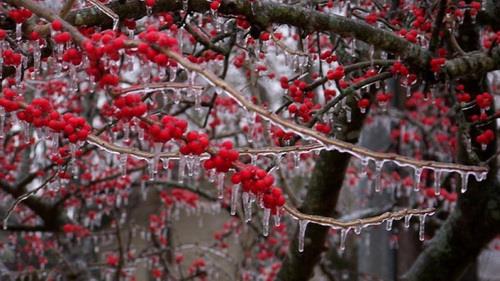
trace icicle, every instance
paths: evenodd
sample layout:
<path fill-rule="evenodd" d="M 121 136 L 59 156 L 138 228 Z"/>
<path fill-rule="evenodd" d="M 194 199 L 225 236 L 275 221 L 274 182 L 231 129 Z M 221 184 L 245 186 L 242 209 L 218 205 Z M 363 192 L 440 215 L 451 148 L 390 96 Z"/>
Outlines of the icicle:
<path fill-rule="evenodd" d="M 145 201 L 147 198 L 146 182 L 145 181 L 141 181 L 141 192 L 143 200 Z"/>
<path fill-rule="evenodd" d="M 165 171 L 168 171 L 169 169 L 169 159 L 167 158 L 163 158 L 161 159 L 162 163 L 162 166 Z"/>
<path fill-rule="evenodd" d="M 360 235 L 361 234 L 362 226 L 361 221 L 359 224 L 355 226 L 354 231 L 356 235 Z"/>
<path fill-rule="evenodd" d="M 375 191 L 380 193 L 382 185 L 381 179 L 382 177 L 382 170 L 384 162 L 385 161 L 376 161 L 375 166 L 376 164 L 375 176 L 376 174 L 375 187 Z"/>
<path fill-rule="evenodd" d="M 277 153 L 279 154 L 275 154 L 275 164 L 276 170 L 279 170 L 280 168 L 281 161 L 283 154 L 284 153 Z"/>
<path fill-rule="evenodd" d="M 251 165 L 256 166 L 257 162 L 258 155 L 256 154 L 251 154 Z"/>
<path fill-rule="evenodd" d="M 346 119 L 347 123 L 351 123 L 352 121 L 352 111 L 350 107 L 348 106 L 347 105 L 345 109 L 346 113 Z"/>
<path fill-rule="evenodd" d="M 186 157 L 186 162 L 187 174 L 189 177 L 193 177 L 194 173 L 194 157 L 193 155 L 189 155 L 187 156 Z"/>
<path fill-rule="evenodd" d="M 361 176 L 362 178 L 367 176 L 367 171 L 369 167 L 369 160 L 371 159 L 364 157 L 361 160 L 362 170 L 360 174 L 360 178 Z"/>
<path fill-rule="evenodd" d="M 15 80 L 18 86 L 21 82 L 22 76 L 22 64 L 18 64 L 20 65 L 16 66 L 15 71 L 16 69 L 15 76 Z M 23 59 L 24 61 L 24 56 Z"/>
<path fill-rule="evenodd" d="M 153 158 L 147 160 L 148 166 L 148 172 L 149 181 L 153 181 L 155 178 L 155 168 L 156 164 L 155 163 L 155 159 Z"/>
<path fill-rule="evenodd" d="M 175 89 L 174 92 L 173 100 L 174 104 L 178 105 L 180 103 L 181 99 L 181 95 L 180 91 L 182 90 L 179 89 Z"/>
<path fill-rule="evenodd" d="M 143 141 L 145 136 L 145 132 L 143 128 L 138 125 L 136 125 L 136 130 L 138 133 L 138 139 L 141 141 Z"/>
<path fill-rule="evenodd" d="M 35 40 L 34 44 L 33 57 L 34 70 L 35 74 L 38 74 L 40 72 L 41 64 L 41 49 L 38 40 Z"/>
<path fill-rule="evenodd" d="M 152 15 L 152 7 L 150 6 L 146 6 L 147 16 L 149 19 Z"/>
<path fill-rule="evenodd" d="M 298 169 L 300 166 L 300 152 L 293 152 L 294 165 L 295 169 Z"/>
<path fill-rule="evenodd" d="M 123 140 L 125 142 L 129 142 L 130 138 L 130 125 L 127 121 L 123 126 L 123 135 L 124 133 Z"/>
<path fill-rule="evenodd" d="M 441 183 L 441 177 L 442 171 L 440 170 L 435 170 L 435 176 L 434 183 L 435 195 L 440 195 Z"/>
<path fill-rule="evenodd" d="M 202 107 L 202 91 L 200 90 L 196 90 L 194 94 L 195 106 L 194 108 L 196 113 L 198 114 L 201 113 Z"/>
<path fill-rule="evenodd" d="M 0 107 L 0 140 L 2 140 L 4 136 L 5 125 L 5 118 L 6 114 L 4 108 L 2 107 Z M 0 71 L 0 76 L 1 74 L 1 69 Z M 2 64 L 1 60 L 0 63 L 1 64 Z"/>
<path fill-rule="evenodd" d="M 208 175 L 208 181 L 212 183 L 214 183 L 216 180 L 216 173 L 215 169 L 211 169 L 207 171 Z"/>
<path fill-rule="evenodd" d="M 184 155 L 182 155 L 179 160 L 178 163 L 178 181 L 181 185 L 184 181 L 185 169 L 186 163 L 186 159 Z"/>
<path fill-rule="evenodd" d="M 124 153 L 120 154 L 120 163 L 122 172 L 122 176 L 125 177 L 127 173 L 127 163 L 128 155 L 129 154 Z"/>
<path fill-rule="evenodd" d="M 374 45 L 370 45 L 369 49 L 369 53 L 370 65 L 373 67 L 374 64 L 373 59 L 374 54 L 375 50 L 375 49 Z"/>
<path fill-rule="evenodd" d="M 461 189 L 461 193 L 465 193 L 467 191 L 468 183 L 468 178 L 469 174 L 466 172 L 462 173 L 461 174 L 461 183 L 462 181 Z"/>
<path fill-rule="evenodd" d="M 238 198 L 239 198 L 239 191 L 240 187 L 239 184 L 233 186 L 231 194 L 231 207 L 230 214 L 232 215 L 236 215 Z"/>
<path fill-rule="evenodd" d="M 410 222 L 412 215 L 410 214 L 406 215 L 405 214 L 404 221 L 404 226 L 405 228 L 409 228 L 410 226 Z"/>
<path fill-rule="evenodd" d="M 192 165 L 192 172 L 193 176 L 197 178 L 200 176 L 201 172 L 201 157 L 197 155 L 195 155 L 193 156 Z"/>
<path fill-rule="evenodd" d="M 263 223 L 263 236 L 265 236 L 267 237 L 269 233 L 269 222 L 270 218 L 271 210 L 270 208 L 265 208 L 264 211 L 262 225 Z"/>
<path fill-rule="evenodd" d="M 224 187 L 225 177 L 225 173 L 218 173 L 217 176 L 217 185 L 218 199 L 222 200 L 224 197 Z"/>
<path fill-rule="evenodd" d="M 424 214 L 425 215 L 420 215 L 419 230 L 419 239 L 420 241 L 424 241 L 425 235 L 425 219 L 426 215 Z"/>
<path fill-rule="evenodd" d="M 416 167 L 415 166 L 414 177 L 414 190 L 415 192 L 419 191 L 421 175 L 422 171 L 420 168 Z"/>
<path fill-rule="evenodd" d="M 388 218 L 390 219 L 387 219 L 386 224 L 387 222 L 386 227 L 386 229 L 387 231 L 391 231 L 393 223 L 393 219 L 392 218 Z"/>
<path fill-rule="evenodd" d="M 18 41 L 18 42 L 22 40 L 22 23 L 16 23 L 16 41 Z"/>
<path fill-rule="evenodd" d="M 244 212 L 245 222 L 250 222 L 252 217 L 252 207 L 251 205 L 252 203 L 250 199 L 250 194 L 247 192 L 243 192 L 242 195 L 242 200 L 243 208 Z"/>
<path fill-rule="evenodd" d="M 305 234 L 307 226 L 309 222 L 308 220 L 299 220 L 299 225 L 298 248 L 299 252 L 303 252 L 304 250 L 304 246 Z"/>
<path fill-rule="evenodd" d="M 280 226 L 281 222 L 281 218 L 280 209 L 278 208 L 276 208 L 276 211 L 274 215 L 273 214 L 274 225 L 276 226 Z"/>
<path fill-rule="evenodd" d="M 341 254 L 345 251 L 345 244 L 347 236 L 349 229 L 350 228 L 344 229 L 345 228 L 341 229 L 341 231 L 340 246 L 339 250 Z"/>

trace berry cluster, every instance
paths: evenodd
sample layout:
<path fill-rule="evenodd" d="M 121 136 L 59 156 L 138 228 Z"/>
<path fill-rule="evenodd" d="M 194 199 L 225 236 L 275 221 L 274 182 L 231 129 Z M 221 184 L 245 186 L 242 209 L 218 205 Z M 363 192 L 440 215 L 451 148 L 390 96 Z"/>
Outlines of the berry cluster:
<path fill-rule="evenodd" d="M 360 110 L 360 112 L 364 114 L 365 113 L 367 108 L 369 107 L 370 103 L 369 99 L 365 98 L 363 98 L 359 100 L 358 103 L 357 103 Z"/>
<path fill-rule="evenodd" d="M 71 36 L 69 32 L 58 32 L 60 33 L 56 33 L 53 37 L 54 41 L 58 44 L 64 44 L 68 43 L 71 39 Z"/>
<path fill-rule="evenodd" d="M 262 198 L 264 201 L 264 206 L 271 209 L 274 214 L 280 206 L 284 205 L 285 201 L 280 189 L 272 186 L 274 182 L 274 177 L 266 172 L 266 171 L 255 166 L 249 165 L 243 169 L 233 175 L 231 180 L 233 184 L 241 184 L 242 190 L 245 192 L 250 192 L 258 198 Z"/>
<path fill-rule="evenodd" d="M 299 117 L 305 122 L 309 122 L 312 118 L 312 110 L 319 109 L 321 106 L 318 104 L 314 104 L 311 98 L 306 98 L 300 106 L 298 106 L 295 104 L 291 104 L 288 108 L 288 109 L 290 113 Z"/>
<path fill-rule="evenodd" d="M 2 54 L 3 60 L 3 64 L 7 65 L 8 66 L 16 66 L 21 64 L 22 56 L 20 53 L 17 53 L 10 49 L 5 49 Z"/>
<path fill-rule="evenodd" d="M 318 122 L 317 124 L 316 122 L 315 129 L 319 132 L 320 132 L 324 134 L 329 134 L 331 130 L 331 126 L 325 123 Z"/>
<path fill-rule="evenodd" d="M 409 73 L 409 72 L 406 66 L 403 65 L 400 61 L 396 61 L 391 67 L 391 73 L 394 75 L 400 75 L 404 77 L 408 75 Z"/>
<path fill-rule="evenodd" d="M 343 79 L 343 78 L 345 75 L 344 67 L 342 66 L 336 67 L 338 68 L 328 70 L 328 71 L 326 75 L 328 80 L 338 80 Z"/>
<path fill-rule="evenodd" d="M 18 24 L 20 24 L 24 22 L 32 16 L 32 12 L 30 10 L 23 8 L 19 8 L 21 9 L 16 9 L 10 10 L 8 14 L 10 18 Z"/>
<path fill-rule="evenodd" d="M 442 66 L 445 64 L 446 60 L 445 58 L 432 58 L 430 62 L 431 71 L 435 73 L 439 72 L 440 71 Z"/>
<path fill-rule="evenodd" d="M 457 98 L 458 102 L 459 102 L 463 105 L 471 101 L 471 98 L 470 94 L 464 91 L 464 85 L 461 84 L 456 86 L 457 94 Z"/>
<path fill-rule="evenodd" d="M 172 116 L 167 115 L 162 118 L 161 124 L 153 124 L 147 127 L 147 131 L 152 138 L 154 142 L 167 142 L 172 139 L 181 139 L 183 135 L 187 128 L 188 123 L 184 120 L 176 118 Z"/>
<path fill-rule="evenodd" d="M 480 144 L 481 144 L 482 149 L 484 150 L 486 149 L 488 144 L 492 142 L 495 138 L 495 136 L 494 132 L 490 129 L 488 129 L 476 137 L 476 142 Z"/>
<path fill-rule="evenodd" d="M 186 143 L 185 144 L 181 146 L 179 151 L 184 155 L 200 155 L 205 152 L 209 145 L 209 139 L 207 134 L 196 132 L 198 131 L 191 131 L 189 132 L 188 132 L 185 139 Z"/>
<path fill-rule="evenodd" d="M 292 85 L 288 85 L 288 91 L 290 96 L 293 100 L 294 101 L 300 103 L 304 102 L 304 99 L 310 99 L 314 98 L 314 93 L 312 92 L 304 92 L 304 90 L 307 86 L 307 84 L 303 81 L 299 80 L 295 80 Z"/>
<path fill-rule="evenodd" d="M 264 194 L 263 199 L 264 207 L 270 209 L 273 214 L 277 213 L 278 209 L 284 205 L 285 203 L 285 199 L 280 188 L 276 187 L 272 187 L 268 193 Z"/>
<path fill-rule="evenodd" d="M 330 50 L 326 50 L 320 54 L 320 59 L 326 61 L 328 63 L 334 63 L 332 62 L 337 61 L 337 56 Z"/>
<path fill-rule="evenodd" d="M 221 0 L 213 0 L 210 4 L 210 6 L 211 10 L 216 11 L 218 10 L 221 4 Z"/>
<path fill-rule="evenodd" d="M 82 54 L 75 48 L 70 48 L 66 50 L 63 55 L 63 61 L 66 62 L 71 63 L 76 66 L 79 65 L 82 61 Z"/>
<path fill-rule="evenodd" d="M 71 234 L 73 234 L 79 237 L 81 237 L 86 236 L 90 234 L 89 230 L 81 226 L 73 224 L 65 224 L 62 229 L 64 233 Z"/>
<path fill-rule="evenodd" d="M 86 70 L 87 74 L 93 78 L 101 87 L 110 86 L 116 86 L 119 81 L 118 76 L 110 74 L 109 75 L 110 69 L 105 69 L 106 67 L 101 59 L 102 57 L 106 57 L 108 60 L 117 61 L 121 59 L 120 51 L 124 49 L 126 37 L 123 35 L 117 36 L 117 34 L 110 30 L 99 33 L 93 33 L 88 40 L 85 40 L 82 44 L 82 48 L 89 60 Z"/>
<path fill-rule="evenodd" d="M 18 94 L 13 90 L 9 88 L 4 88 L 2 92 L 3 92 L 3 97 L 0 97 L 0 106 L 6 109 L 4 111 L 11 112 L 16 110 L 20 107 L 18 102 L 15 100 L 18 98 Z"/>
<path fill-rule="evenodd" d="M 147 30 L 139 34 L 139 37 L 143 42 L 138 45 L 138 52 L 143 55 L 149 60 L 161 66 L 165 66 L 172 63 L 165 54 L 160 53 L 154 49 L 152 45 L 155 44 L 163 48 L 175 49 L 178 45 L 177 39 L 169 36 L 165 33 L 159 31 L 154 27 L 150 26 Z M 172 25 L 171 28 L 176 25 Z"/>
<path fill-rule="evenodd" d="M 142 100 L 141 96 L 137 94 L 130 94 L 120 96 L 114 100 L 114 104 L 117 108 L 116 114 L 117 118 L 122 119 L 130 119 L 134 117 L 139 117 L 145 114 L 147 110 L 147 106 Z"/>
<path fill-rule="evenodd" d="M 373 25 L 378 21 L 378 16 L 376 12 L 373 12 L 369 14 L 365 17 L 365 20 L 368 24 Z"/>
<path fill-rule="evenodd" d="M 64 126 L 62 131 L 67 138 L 70 142 L 75 143 L 79 141 L 84 141 L 91 132 L 91 127 L 86 121 L 83 117 L 79 117 L 74 115 L 70 113 L 65 113 L 62 117 L 61 121 Z M 53 111 L 53 113 L 56 112 L 57 111 Z M 50 121 L 49 124 L 50 127 Z"/>
<path fill-rule="evenodd" d="M 204 168 L 208 170 L 212 169 L 216 169 L 217 173 L 223 173 L 227 172 L 232 167 L 234 162 L 239 159 L 239 155 L 238 151 L 234 150 L 232 142 L 226 141 L 221 144 L 221 148 L 217 154 L 210 156 L 212 157 L 204 162 Z"/>
<path fill-rule="evenodd" d="M 58 115 L 53 109 L 48 99 L 42 98 L 33 99 L 32 103 L 26 106 L 24 110 L 18 112 L 17 115 L 19 119 L 32 124 L 37 127 L 47 126 L 49 122 L 53 116 L 52 112 L 54 112 Z"/>
<path fill-rule="evenodd" d="M 382 106 L 386 106 L 391 97 L 391 94 L 389 93 L 379 92 L 376 97 L 376 99 L 379 105 Z"/>
<path fill-rule="evenodd" d="M 489 109 L 493 101 L 493 99 L 491 95 L 487 92 L 485 92 L 476 96 L 476 102 L 480 109 L 484 111 Z"/>

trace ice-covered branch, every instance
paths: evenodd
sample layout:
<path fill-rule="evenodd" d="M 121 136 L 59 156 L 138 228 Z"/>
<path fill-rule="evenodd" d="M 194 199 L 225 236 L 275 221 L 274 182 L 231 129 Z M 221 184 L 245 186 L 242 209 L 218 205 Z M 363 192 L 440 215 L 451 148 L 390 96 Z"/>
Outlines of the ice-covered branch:
<path fill-rule="evenodd" d="M 432 208 L 422 209 L 405 209 L 397 211 L 391 212 L 386 212 L 380 215 L 375 216 L 366 218 L 357 219 L 346 221 L 337 220 L 333 218 L 321 216 L 314 215 L 310 215 L 302 213 L 288 203 L 284 205 L 284 209 L 294 218 L 298 220 L 307 221 L 311 223 L 315 223 L 320 225 L 329 226 L 335 228 L 347 228 L 364 227 L 372 225 L 379 225 L 385 221 L 392 220 L 400 220 L 406 217 L 410 216 L 423 216 L 432 215 L 436 210 Z"/>
<path fill-rule="evenodd" d="M 270 121 L 274 124 L 301 136 L 302 138 L 316 140 L 330 150 L 334 149 L 342 152 L 346 152 L 361 159 L 370 159 L 376 162 L 393 162 L 401 166 L 407 166 L 415 168 L 417 170 L 427 168 L 425 169 L 439 170 L 447 172 L 470 173 L 476 174 L 478 179 L 484 178 L 488 170 L 488 167 L 473 166 L 458 164 L 423 160 L 419 160 L 393 153 L 386 153 L 376 152 L 353 144 L 338 140 L 334 140 L 314 130 L 285 119 L 278 115 L 268 111 L 245 98 L 242 94 L 228 83 L 220 78 L 215 74 L 205 69 L 199 65 L 192 63 L 179 54 L 171 50 L 162 48 L 157 49 L 161 51 L 190 71 L 194 71 L 198 73 L 206 79 L 210 83 L 225 91 L 230 96 L 241 106 L 245 109 L 256 113 L 264 119 Z M 127 44 L 130 47 L 136 46 L 138 41 L 128 41 Z"/>

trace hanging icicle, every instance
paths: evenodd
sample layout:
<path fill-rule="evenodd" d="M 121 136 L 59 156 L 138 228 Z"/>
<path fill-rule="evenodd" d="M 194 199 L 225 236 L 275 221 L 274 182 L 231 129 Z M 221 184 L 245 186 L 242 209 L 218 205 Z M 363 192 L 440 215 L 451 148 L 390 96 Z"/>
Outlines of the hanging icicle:
<path fill-rule="evenodd" d="M 262 220 L 263 228 L 263 236 L 265 236 L 267 237 L 269 233 L 269 222 L 270 218 L 271 210 L 270 208 L 264 208 L 264 212 Z"/>
<path fill-rule="evenodd" d="M 305 241 L 304 243 L 305 238 L 305 234 L 307 226 L 309 222 L 308 220 L 299 220 L 298 244 L 298 248 L 299 252 L 303 252 L 304 251 L 304 247 Z"/>
<path fill-rule="evenodd" d="M 239 197 L 239 192 L 240 186 L 241 185 L 237 184 L 233 186 L 231 194 L 231 208 L 230 212 L 232 216 L 236 215 L 237 208 L 237 204 Z"/>
<path fill-rule="evenodd" d="M 419 225 L 419 239 L 420 241 L 424 241 L 425 237 L 425 221 L 426 215 L 424 214 L 425 215 L 420 215 L 419 220 L 420 218 Z"/>

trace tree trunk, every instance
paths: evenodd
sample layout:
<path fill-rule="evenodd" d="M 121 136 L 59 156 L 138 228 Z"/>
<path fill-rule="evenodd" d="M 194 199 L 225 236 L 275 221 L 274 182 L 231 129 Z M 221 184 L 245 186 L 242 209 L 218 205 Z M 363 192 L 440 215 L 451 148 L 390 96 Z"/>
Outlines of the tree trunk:
<path fill-rule="evenodd" d="M 306 214 L 310 214 L 333 217 L 337 202 L 350 158 L 350 154 L 323 150 L 315 166 L 310 182 L 308 190 L 300 211 Z M 301 281 L 307 280 L 312 277 L 313 271 L 315 266 L 319 260 L 322 253 L 325 249 L 325 241 L 329 231 L 329 227 L 322 226 L 314 224 L 309 224 L 305 234 L 304 250 L 301 254 L 298 250 L 298 230 L 297 230 L 289 248 L 288 254 L 278 275 L 277 280 L 290 281 L 296 280 Z M 349 96 L 346 103 L 352 108 L 352 123 L 345 122 L 345 116 L 341 116 L 336 124 L 343 124 L 343 131 L 336 131 L 336 138 L 355 143 L 356 143 L 364 120 L 367 114 L 361 114 L 356 104 L 356 100 L 351 96 Z"/>
<path fill-rule="evenodd" d="M 428 246 L 420 255 L 404 279 L 410 281 L 422 281 L 427 280 L 442 281 L 458 280 L 467 268 L 476 258 L 484 246 L 500 232 L 500 186 L 497 179 L 496 161 L 492 161 L 486 181 L 478 183 L 469 176 L 468 192 L 460 195 L 457 206 L 437 233 Z M 479 30 L 470 17 L 465 17 L 464 24 L 460 27 L 458 41 L 465 51 L 472 51 L 479 48 Z M 491 129 L 496 133 L 496 122 L 492 122 L 478 129 L 472 128 L 469 132 L 472 139 L 473 149 L 482 162 L 496 153 L 496 140 L 488 146 L 487 150 L 483 151 L 475 145 L 474 139 L 477 134 L 486 129 Z M 464 84 L 467 92 L 471 93 L 472 98 L 483 92 L 486 77 L 475 77 L 459 81 Z M 462 146 L 459 150 L 459 162 L 471 164 L 469 154 Z M 463 113 L 468 121 L 470 115 L 479 113 L 477 107 Z M 489 116 L 496 110 L 493 105 L 489 112 Z"/>

